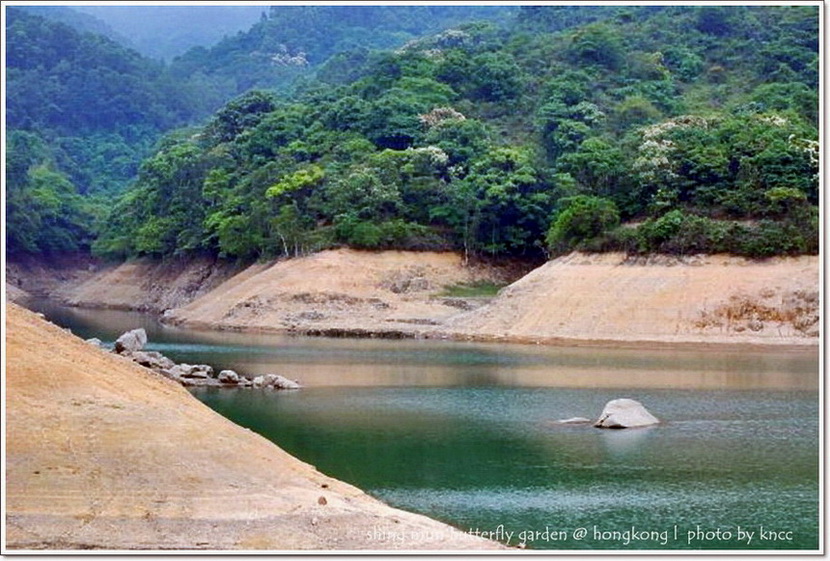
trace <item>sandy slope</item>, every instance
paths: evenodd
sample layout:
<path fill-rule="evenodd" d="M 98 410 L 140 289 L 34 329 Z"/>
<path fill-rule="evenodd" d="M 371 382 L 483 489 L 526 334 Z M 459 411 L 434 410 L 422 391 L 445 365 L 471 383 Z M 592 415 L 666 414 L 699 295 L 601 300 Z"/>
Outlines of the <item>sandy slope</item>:
<path fill-rule="evenodd" d="M 489 549 L 498 545 L 465 534 L 423 517 L 389 508 L 351 486 L 325 476 L 259 436 L 228 421 L 193 398 L 182 387 L 86 343 L 14 304 L 9 304 L 6 325 L 7 362 L 6 383 L 6 547 L 11 550 L 86 548 L 125 549 L 201 548 L 206 549 Z"/>
<path fill-rule="evenodd" d="M 199 328 L 286 330 L 305 332 L 320 330 L 364 330 L 368 333 L 395 332 L 433 333 L 443 321 L 459 312 L 459 300 L 439 297 L 445 286 L 482 280 L 500 280 L 507 272 L 480 265 L 465 268 L 460 255 L 448 252 L 413 252 L 393 251 L 371 252 L 341 249 L 325 251 L 305 257 L 252 267 L 187 305 L 168 314 L 165 319 L 172 323 Z"/>
<path fill-rule="evenodd" d="M 791 344 L 818 344 L 818 318 L 819 258 L 812 256 L 755 261 L 720 255 L 679 259 L 669 257 L 629 258 L 622 254 L 585 255 L 573 254 L 550 261 L 503 290 L 488 306 L 451 318 L 446 329 L 471 337 L 485 336 L 527 341 L 573 340 Z"/>

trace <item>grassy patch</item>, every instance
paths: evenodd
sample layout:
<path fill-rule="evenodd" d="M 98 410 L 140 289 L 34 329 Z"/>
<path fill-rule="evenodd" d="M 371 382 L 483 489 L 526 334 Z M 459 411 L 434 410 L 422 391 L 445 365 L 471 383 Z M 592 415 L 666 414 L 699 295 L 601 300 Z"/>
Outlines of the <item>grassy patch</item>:
<path fill-rule="evenodd" d="M 502 287 L 507 285 L 502 283 L 496 283 L 489 281 L 478 281 L 470 283 L 462 283 L 446 286 L 440 296 L 463 298 L 488 297 L 494 297 Z"/>

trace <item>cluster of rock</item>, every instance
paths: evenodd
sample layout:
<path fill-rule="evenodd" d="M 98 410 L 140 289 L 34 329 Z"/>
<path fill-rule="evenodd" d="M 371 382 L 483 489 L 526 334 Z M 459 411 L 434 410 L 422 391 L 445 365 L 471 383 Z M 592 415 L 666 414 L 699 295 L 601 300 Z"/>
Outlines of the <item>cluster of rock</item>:
<path fill-rule="evenodd" d="M 142 327 L 124 333 L 116 341 L 112 352 L 130 359 L 140 365 L 150 369 L 185 386 L 242 387 L 280 389 L 298 389 L 302 386 L 297 382 L 276 374 L 267 374 L 249 378 L 231 370 L 221 370 L 217 374 L 212 366 L 205 364 L 176 363 L 171 359 L 156 351 L 144 351 L 143 349 L 147 342 L 146 332 Z M 88 339 L 87 342 L 102 346 L 100 339 Z"/>
<path fill-rule="evenodd" d="M 598 419 L 593 423 L 593 427 L 615 429 L 645 427 L 661 423 L 658 418 L 654 417 L 639 401 L 626 398 L 610 400 L 605 406 Z M 582 417 L 574 417 L 557 421 L 561 424 L 583 424 L 592 423 L 589 419 Z"/>

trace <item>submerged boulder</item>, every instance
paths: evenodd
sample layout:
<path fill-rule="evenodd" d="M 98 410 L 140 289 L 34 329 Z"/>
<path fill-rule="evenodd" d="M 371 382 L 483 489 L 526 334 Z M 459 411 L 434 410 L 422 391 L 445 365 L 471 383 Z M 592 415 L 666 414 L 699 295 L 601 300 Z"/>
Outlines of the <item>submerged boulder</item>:
<path fill-rule="evenodd" d="M 609 401 L 605 406 L 594 426 L 600 428 L 610 428 L 614 429 L 643 427 L 658 424 L 660 421 L 645 409 L 641 403 L 632 399 L 623 398 Z"/>
<path fill-rule="evenodd" d="M 115 342 L 114 351 L 119 354 L 133 353 L 141 350 L 147 343 L 147 336 L 146 331 L 142 328 L 138 328 L 126 332 L 119 337 Z"/>

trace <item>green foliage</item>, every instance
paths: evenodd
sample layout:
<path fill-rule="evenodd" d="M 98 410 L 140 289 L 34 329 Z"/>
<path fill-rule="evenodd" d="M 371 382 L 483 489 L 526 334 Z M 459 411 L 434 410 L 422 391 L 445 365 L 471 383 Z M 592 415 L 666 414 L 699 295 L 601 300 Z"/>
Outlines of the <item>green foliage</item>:
<path fill-rule="evenodd" d="M 36 135 L 19 131 L 12 131 L 7 138 L 6 167 L 6 246 L 10 255 L 29 253 L 39 253 L 50 254 L 88 250 L 95 234 L 95 226 L 100 210 L 96 203 L 79 195 L 75 186 L 66 175 L 55 169 L 48 147 Z"/>
<path fill-rule="evenodd" d="M 392 7 L 280 6 L 252 28 L 209 49 L 195 49 L 166 68 L 115 53 L 93 71 L 114 79 L 91 95 L 110 95 L 97 106 L 116 127 L 89 128 L 82 140 L 32 126 L 30 136 L 10 136 L 17 148 L 8 152 L 9 208 L 14 211 L 16 247 L 38 251 L 37 230 L 56 208 L 81 208 L 67 184 L 84 193 L 107 189 L 110 177 L 137 174 L 134 184 L 109 207 L 93 250 L 110 256 L 167 255 L 204 252 L 245 259 L 298 255 L 339 244 L 363 248 L 458 249 L 471 254 L 534 256 L 573 249 L 683 253 L 722 251 L 754 256 L 815 251 L 818 244 L 818 12 L 808 7 L 761 6 L 525 7 Z M 22 127 L 50 121 L 53 107 L 36 106 L 35 83 L 49 100 L 53 94 L 70 95 L 60 77 L 86 74 L 56 67 L 44 73 L 16 51 L 9 69 L 15 90 L 10 115 Z M 221 101 L 221 106 L 202 127 L 171 132 L 136 166 L 135 155 L 150 148 L 158 131 Z M 419 38 L 435 22 L 461 21 L 467 14 L 519 14 L 501 27 L 487 23 L 467 24 Z M 44 28 L 46 50 L 28 54 L 35 61 L 52 60 L 62 30 Z M 88 246 L 89 234 L 54 238 Z M 18 41 L 26 42 L 20 27 L 12 26 Z M 90 224 L 77 212 L 71 224 Z M 150 104 L 146 121 L 137 117 Z"/>
<path fill-rule="evenodd" d="M 312 166 L 300 169 L 267 189 L 265 195 L 269 198 L 277 197 L 313 187 L 320 184 L 324 178 L 325 174 L 324 170 L 318 166 Z"/>
<path fill-rule="evenodd" d="M 556 214 L 547 233 L 547 242 L 550 249 L 554 252 L 559 253 L 577 248 L 581 242 L 590 240 L 599 236 L 618 225 L 620 221 L 619 211 L 613 202 L 604 198 L 586 195 L 580 195 L 559 200 L 560 209 Z"/>
<path fill-rule="evenodd" d="M 622 227 L 610 232 L 589 250 L 619 250 L 635 253 L 662 253 L 680 255 L 687 255 L 703 253 L 727 253 L 753 258 L 764 258 L 780 255 L 818 254 L 818 213 L 805 207 L 801 212 L 792 213 L 782 220 L 760 220 L 756 222 L 746 222 L 715 219 L 674 210 L 661 217 L 648 219 L 637 227 Z"/>
<path fill-rule="evenodd" d="M 364 65 L 375 60 L 370 50 L 397 48 L 409 40 L 467 22 L 484 20 L 499 21 L 507 17 L 513 8 L 500 6 L 304 6 L 279 5 L 270 7 L 268 16 L 246 32 L 228 36 L 210 48 L 194 48 L 172 62 L 171 72 L 180 79 L 189 80 L 201 75 L 214 79 L 223 78 L 220 90 L 225 98 L 241 94 L 250 89 L 262 88 L 289 91 L 293 83 L 310 76 L 315 68 L 322 66 L 322 76 L 327 83 L 347 83 L 365 74 Z"/>
<path fill-rule="evenodd" d="M 591 24 L 580 28 L 571 35 L 569 47 L 567 53 L 572 60 L 578 63 L 592 65 L 599 65 L 615 71 L 623 62 L 623 47 L 622 40 L 618 32 L 606 24 Z"/>

